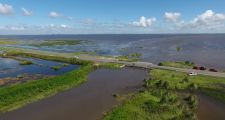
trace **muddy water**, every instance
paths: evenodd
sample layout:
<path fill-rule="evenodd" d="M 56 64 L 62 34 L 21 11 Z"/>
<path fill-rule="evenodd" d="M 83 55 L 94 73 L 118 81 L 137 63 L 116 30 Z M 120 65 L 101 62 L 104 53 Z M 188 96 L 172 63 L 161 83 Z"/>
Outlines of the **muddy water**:
<path fill-rule="evenodd" d="M 121 70 L 115 70 L 101 69 L 97 70 L 90 74 L 88 82 L 80 86 L 56 95 L 51 97 L 29 105 L 15 111 L 10 112 L 0 116 L 0 120 L 94 120 L 102 118 L 103 112 L 108 111 L 115 105 L 119 102 L 111 95 L 114 93 L 124 94 L 136 91 L 141 88 L 143 84 L 143 80 L 147 75 L 147 71 L 145 70 L 130 68 L 124 68 Z"/>
<path fill-rule="evenodd" d="M 199 99 L 200 99 L 198 113 L 197 112 L 198 116 L 198 119 L 201 120 L 225 120 L 225 104 L 219 102 L 215 100 L 214 99 L 204 95 L 199 94 L 201 95 L 198 95 Z"/>

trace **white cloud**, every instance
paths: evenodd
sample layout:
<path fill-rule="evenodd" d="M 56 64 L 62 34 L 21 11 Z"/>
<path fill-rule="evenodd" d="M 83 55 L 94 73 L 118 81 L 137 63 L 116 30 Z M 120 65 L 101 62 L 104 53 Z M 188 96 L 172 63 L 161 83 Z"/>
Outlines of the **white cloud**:
<path fill-rule="evenodd" d="M 67 28 L 71 28 L 67 25 L 63 24 L 58 25 L 54 24 L 50 24 L 48 25 L 43 27 L 46 28 L 62 28 L 66 29 Z"/>
<path fill-rule="evenodd" d="M 210 10 L 206 10 L 206 11 L 192 19 L 188 21 L 181 20 L 181 14 L 179 13 L 170 13 L 166 12 L 164 16 L 166 20 L 172 23 L 173 23 L 174 27 L 173 25 L 170 29 L 177 30 L 180 32 L 182 31 L 191 32 L 209 32 L 220 31 L 225 30 L 224 28 L 225 24 L 225 14 L 219 13 L 215 13 L 214 11 Z"/>
<path fill-rule="evenodd" d="M 165 17 L 166 21 L 171 22 L 179 22 L 180 20 L 180 18 L 181 14 L 177 12 L 172 13 L 174 12 L 165 12 L 164 19 Z"/>
<path fill-rule="evenodd" d="M 60 27 L 64 28 L 68 28 L 70 26 L 63 24 L 61 24 Z"/>
<path fill-rule="evenodd" d="M 59 18 L 63 16 L 62 14 L 55 12 L 50 12 L 49 15 L 49 17 L 54 18 Z"/>
<path fill-rule="evenodd" d="M 31 16 L 33 14 L 32 11 L 30 11 L 25 8 L 21 8 L 22 12 L 23 15 L 26 16 Z"/>
<path fill-rule="evenodd" d="M 132 23 L 134 26 L 143 27 L 150 27 L 155 21 L 156 23 L 156 18 L 152 17 L 154 18 L 147 18 L 143 16 L 139 18 L 141 19 L 139 21 L 135 21 Z"/>
<path fill-rule="evenodd" d="M 52 11 L 54 12 L 50 12 L 49 15 L 50 18 L 60 18 L 69 20 L 73 20 L 73 17 L 69 16 L 66 16 L 60 13 L 56 12 Z"/>
<path fill-rule="evenodd" d="M 208 10 L 206 11 L 195 18 L 189 23 L 192 27 L 196 27 L 207 26 L 213 26 L 225 24 L 225 14 L 220 13 L 216 13 L 211 10 Z"/>
<path fill-rule="evenodd" d="M 4 26 L 0 26 L 0 29 L 5 30 L 19 31 L 21 31 L 25 30 L 25 26 L 21 25 L 6 25 Z"/>
<path fill-rule="evenodd" d="M 5 15 L 11 15 L 13 12 L 13 7 L 11 5 L 5 4 L 0 3 L 0 14 Z"/>

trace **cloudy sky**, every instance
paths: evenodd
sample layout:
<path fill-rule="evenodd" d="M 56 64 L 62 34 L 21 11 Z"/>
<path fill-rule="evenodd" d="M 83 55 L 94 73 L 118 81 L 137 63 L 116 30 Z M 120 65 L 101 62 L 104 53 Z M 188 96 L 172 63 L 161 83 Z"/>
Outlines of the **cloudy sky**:
<path fill-rule="evenodd" d="M 128 33 L 195 33 L 225 33 L 225 0 L 85 0 L 14 0 L 0 0 L 0 34 L 102 34 L 113 33 L 117 34 Z"/>

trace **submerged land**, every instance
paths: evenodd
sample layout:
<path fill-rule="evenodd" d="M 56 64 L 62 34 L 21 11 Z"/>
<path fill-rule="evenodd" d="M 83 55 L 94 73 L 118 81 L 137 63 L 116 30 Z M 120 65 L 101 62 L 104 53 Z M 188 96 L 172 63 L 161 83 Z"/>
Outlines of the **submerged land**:
<path fill-rule="evenodd" d="M 129 120 L 133 119 L 144 120 L 193 120 L 197 119 L 204 120 L 208 117 L 202 117 L 203 112 L 198 110 L 203 106 L 206 106 L 200 101 L 213 101 L 218 108 L 221 108 L 212 119 L 224 119 L 225 117 L 220 111 L 225 111 L 225 75 L 222 71 L 214 72 L 208 70 L 200 70 L 192 69 L 197 65 L 193 62 L 187 61 L 178 61 L 174 62 L 168 61 L 161 61 L 158 65 L 147 62 L 141 62 L 141 58 L 142 54 L 138 53 L 133 53 L 117 56 L 106 56 L 100 55 L 90 52 L 85 52 L 68 53 L 47 51 L 23 48 L 16 48 L 5 45 L 20 44 L 9 40 L 1 40 L 0 44 L 4 45 L 4 46 L 0 48 L 1 53 L 0 56 L 4 59 L 12 59 L 17 61 L 22 66 L 30 66 L 32 65 L 43 66 L 32 60 L 35 59 L 39 59 L 49 61 L 61 62 L 58 64 L 46 67 L 57 72 L 70 65 L 78 65 L 79 67 L 73 70 L 57 75 L 53 75 L 43 76 L 39 78 L 32 77 L 18 76 L 16 77 L 18 82 L 8 82 L 11 78 L 7 78 L 7 82 L 2 82 L 3 83 L 0 89 L 0 118 L 14 118 L 10 116 L 14 116 L 19 113 L 25 113 L 26 107 L 27 106 L 34 104 L 42 106 L 47 103 L 47 100 L 59 94 L 63 91 L 67 91 L 73 88 L 76 92 L 76 88 L 86 84 L 90 74 L 97 70 L 106 69 L 120 70 L 125 68 L 129 69 L 133 68 L 138 69 L 142 69 L 148 73 L 142 74 L 142 77 L 137 78 L 139 81 L 137 89 L 121 94 L 118 90 L 118 93 L 107 93 L 112 98 L 117 101 L 116 104 L 113 102 L 107 102 L 113 105 L 103 110 L 106 110 L 101 112 L 101 118 L 98 114 L 96 119 L 117 120 Z M 67 45 L 77 45 L 81 44 L 82 40 L 73 41 L 75 40 L 45 40 L 41 43 L 32 43 L 34 46 L 39 47 Z M 189 75 L 190 71 L 196 73 L 196 75 Z M 11 80 L 16 81 L 14 76 Z M 26 118 L 26 116 L 19 116 L 22 118 Z M 69 119 L 74 119 L 72 115 Z M 77 108 L 69 108 L 73 110 Z M 123 87 L 126 87 L 125 82 Z M 214 111 L 218 110 L 215 107 Z M 79 104 L 86 104 L 81 102 Z M 4 78 L 0 80 L 3 81 Z M 42 102 L 37 102 L 41 100 Z"/>

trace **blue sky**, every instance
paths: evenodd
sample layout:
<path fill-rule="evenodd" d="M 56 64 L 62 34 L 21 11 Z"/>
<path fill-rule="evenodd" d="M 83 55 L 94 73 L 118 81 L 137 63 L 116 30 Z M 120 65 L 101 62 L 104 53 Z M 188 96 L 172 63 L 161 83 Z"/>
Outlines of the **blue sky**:
<path fill-rule="evenodd" d="M 0 0 L 0 34 L 88 34 L 99 33 L 97 34 L 106 33 L 225 33 L 225 0 L 91 0 L 87 1 L 81 0 Z"/>

